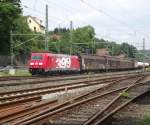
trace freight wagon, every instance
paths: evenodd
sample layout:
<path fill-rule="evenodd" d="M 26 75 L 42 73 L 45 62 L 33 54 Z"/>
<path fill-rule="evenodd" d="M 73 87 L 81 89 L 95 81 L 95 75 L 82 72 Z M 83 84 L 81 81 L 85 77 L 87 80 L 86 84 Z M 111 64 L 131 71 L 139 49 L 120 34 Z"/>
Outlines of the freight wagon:
<path fill-rule="evenodd" d="M 127 58 L 122 58 L 110 56 L 105 56 L 89 55 L 84 54 L 80 55 L 81 62 L 82 66 L 82 70 L 87 71 L 97 71 L 95 70 L 100 71 L 98 70 L 105 71 L 110 71 L 125 70 L 134 69 L 135 61 L 131 59 Z"/>

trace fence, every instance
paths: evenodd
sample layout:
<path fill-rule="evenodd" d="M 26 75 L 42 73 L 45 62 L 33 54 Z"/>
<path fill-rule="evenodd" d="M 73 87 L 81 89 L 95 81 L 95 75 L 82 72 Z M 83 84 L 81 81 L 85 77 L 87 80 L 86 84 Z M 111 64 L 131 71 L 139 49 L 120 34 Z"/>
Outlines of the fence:
<path fill-rule="evenodd" d="M 20 55 L 18 56 L 14 56 L 13 62 L 14 66 L 27 66 L 28 61 L 29 57 L 28 55 Z M 11 64 L 10 61 L 10 56 L 0 55 L 0 67 L 5 67 Z"/>

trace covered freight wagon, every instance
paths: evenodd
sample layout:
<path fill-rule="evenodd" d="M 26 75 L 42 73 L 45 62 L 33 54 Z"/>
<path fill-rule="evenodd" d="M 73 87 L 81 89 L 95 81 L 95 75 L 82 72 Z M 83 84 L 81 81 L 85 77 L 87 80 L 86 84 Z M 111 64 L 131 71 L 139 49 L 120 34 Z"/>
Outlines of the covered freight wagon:
<path fill-rule="evenodd" d="M 121 70 L 134 69 L 134 62 L 135 64 L 134 60 L 127 58 L 122 58 L 110 56 L 101 56 L 93 55 L 81 54 L 80 57 L 81 58 L 82 70 L 87 71 L 91 71 L 95 70 L 100 71 L 112 70 L 110 71 L 115 70 L 115 71 L 117 70 Z"/>

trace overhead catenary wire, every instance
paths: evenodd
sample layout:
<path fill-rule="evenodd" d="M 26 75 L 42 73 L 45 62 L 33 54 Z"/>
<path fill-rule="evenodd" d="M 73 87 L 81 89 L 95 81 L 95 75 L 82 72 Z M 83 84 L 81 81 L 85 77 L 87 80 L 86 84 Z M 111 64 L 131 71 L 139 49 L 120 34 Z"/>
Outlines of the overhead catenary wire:
<path fill-rule="evenodd" d="M 114 1 L 117 5 L 118 6 L 123 10 L 124 13 L 125 11 L 125 14 L 128 10 L 124 7 L 122 7 L 118 1 L 119 0 L 114 0 Z M 137 17 L 136 18 L 134 14 L 134 20 L 135 18 L 136 22 L 139 22 L 141 26 L 141 23 L 143 27 L 144 26 L 148 27 L 142 23 Z M 147 32 L 143 33 L 142 31 L 141 34 L 145 35 L 143 36 L 147 36 L 147 37 L 150 41 L 150 37 L 148 33 L 147 35 Z M 134 32 L 140 32 L 140 31 L 136 29 L 136 31 Z M 137 38 L 136 34 L 138 33 L 135 33 L 135 38 L 136 36 Z"/>
<path fill-rule="evenodd" d="M 64 11 L 66 15 L 69 16 L 69 19 L 68 20 L 69 20 L 69 23 L 71 20 L 74 21 L 74 19 L 70 18 L 70 16 L 74 15 L 74 13 L 76 13 L 76 12 L 80 12 L 80 10 L 71 6 L 68 6 L 68 4 L 63 1 L 57 3 L 56 1 L 44 0 L 47 4 L 50 5 L 51 7 L 58 6 L 63 9 L 62 10 L 64 10 Z M 88 23 L 82 20 L 79 21 L 82 22 L 83 24 L 87 24 Z M 65 17 L 68 18 L 68 17 Z M 65 11 L 65 10 L 67 10 Z M 63 13 L 61 12 L 61 13 Z M 61 4 L 60 3 L 61 3 Z"/>
<path fill-rule="evenodd" d="M 88 3 L 83 0 L 79 0 L 87 6 L 90 7 L 90 8 L 95 10 L 101 14 L 103 14 L 108 17 L 114 20 L 114 21 L 118 22 L 123 25 L 124 25 L 135 32 L 136 31 L 129 26 L 129 25 L 124 22 L 120 20 L 105 12 L 104 10 L 97 8 L 94 6 Z M 110 39 L 110 36 L 109 37 Z M 111 37 L 111 39 L 112 39 L 112 38 Z"/>
<path fill-rule="evenodd" d="M 119 20 L 119 19 L 115 17 L 110 14 L 109 14 L 103 10 L 98 8 L 97 8 L 91 4 L 87 2 L 84 1 L 86 0 L 80 0 L 82 3 L 95 10 L 101 14 L 103 14 L 108 17 L 112 19 L 117 22 L 118 22 L 123 25 L 124 25 L 130 29 L 132 29 L 134 31 L 136 30 L 134 29 L 125 22 L 121 20 Z"/>
<path fill-rule="evenodd" d="M 67 7 L 61 3 L 61 4 L 56 2 L 56 1 L 49 1 L 49 0 L 44 0 L 48 5 L 50 5 L 51 7 L 56 7 L 57 6 L 57 7 L 60 7 L 63 8 L 63 10 L 67 10 L 65 11 L 65 14 L 69 14 L 70 15 L 72 14 L 73 11 L 72 11 L 73 10 Z M 71 12 L 72 11 L 72 12 Z"/>
<path fill-rule="evenodd" d="M 31 41 L 32 40 L 36 38 L 38 38 L 38 36 L 36 36 L 32 38 L 21 43 L 13 47 L 14 48 L 15 48 L 24 44 Z"/>
<path fill-rule="evenodd" d="M 53 7 L 58 8 L 56 7 L 60 8 L 58 9 L 59 11 L 61 7 L 61 9 L 65 15 L 61 18 L 60 19 L 61 15 L 60 17 L 55 17 L 55 15 L 49 15 L 50 17 L 49 21 L 52 22 L 52 20 L 55 24 L 57 21 L 57 26 L 55 27 L 58 27 L 58 25 L 63 25 L 67 26 L 67 25 L 69 26 L 70 19 L 69 18 L 70 15 L 74 15 L 75 13 L 80 11 L 81 10 L 77 7 L 73 6 L 72 5 L 67 3 L 67 2 L 62 0 L 58 1 L 47 0 L 41 1 L 39 1 L 45 4 L 46 3 L 51 6 L 51 8 Z M 106 16 L 110 18 L 114 21 L 119 23 L 126 27 L 127 27 L 133 31 L 133 35 L 130 35 L 130 37 L 134 37 L 134 33 L 138 32 L 136 31 L 138 30 L 134 28 L 126 22 L 119 19 L 115 17 L 109 13 L 108 13 L 104 10 L 93 5 L 84 0 L 79 0 L 83 3 L 88 7 L 92 8 L 91 9 L 95 10 L 100 13 L 105 15 Z M 38 2 L 36 2 L 35 8 L 32 8 L 30 7 L 34 13 L 38 13 L 38 16 L 39 14 L 41 18 L 43 18 L 45 17 L 41 15 L 45 15 L 43 14 L 45 13 L 40 10 L 42 12 L 38 12 L 40 11 L 36 9 L 36 7 Z M 146 36 L 147 36 L 148 39 L 150 39 L 148 34 L 146 33 L 140 33 L 142 34 Z M 83 22 L 83 24 L 88 24 L 86 20 L 86 23 L 85 22 L 84 20 L 80 20 L 80 22 Z M 137 37 L 136 35 L 138 34 L 135 34 L 135 37 Z M 60 13 L 62 13 L 61 10 Z M 128 37 L 127 41 L 129 39 Z M 119 4 L 118 6 L 120 7 Z"/>
<path fill-rule="evenodd" d="M 58 6 L 62 8 L 61 10 L 67 10 L 65 11 L 64 11 L 66 15 L 66 17 L 64 17 L 68 20 L 63 20 L 62 18 L 56 17 L 58 20 L 57 21 L 59 24 L 60 26 L 60 24 L 63 25 L 67 23 L 67 27 L 68 25 L 71 20 L 73 21 L 75 20 L 69 17 L 72 16 L 74 14 L 73 11 L 71 10 L 75 10 L 74 12 L 78 11 L 80 10 L 77 10 L 74 9 L 69 6 L 68 7 L 65 3 L 65 6 L 63 3 L 65 2 L 61 2 L 61 4 L 56 2 L 57 1 L 53 1 L 45 0 L 41 2 L 45 3 L 43 4 L 48 4 L 49 6 L 54 7 Z M 84 25 L 88 23 L 82 20 L 79 21 L 83 23 L 81 24 L 85 24 Z M 53 18 L 51 15 L 50 18 L 52 17 Z M 33 9 L 32 7 L 31 9 Z M 62 11 L 61 12 L 62 14 Z"/>
<path fill-rule="evenodd" d="M 54 6 L 56 5 L 61 7 L 67 10 L 70 10 L 65 12 L 69 13 L 68 12 L 71 14 L 72 14 L 71 11 L 76 9 L 76 10 L 80 11 L 79 10 L 71 6 L 67 6 L 67 2 L 66 4 L 64 1 L 60 3 L 61 2 L 57 3 L 56 1 L 44 0 L 44 1 L 49 3 L 49 5 Z M 125 22 L 118 19 L 107 13 L 101 9 L 97 8 L 92 5 L 88 3 L 83 0 L 80 0 L 81 2 L 96 10 L 106 15 L 107 16 L 108 16 L 116 21 L 122 23 L 120 24 L 128 25 L 129 29 L 130 28 L 132 27 L 130 26 Z M 59 17 L 54 17 L 57 18 Z M 43 2 L 42 0 L 41 2 Z"/>
<path fill-rule="evenodd" d="M 64 20 L 64 17 L 61 18 L 57 16 L 58 17 L 50 15 L 49 15 L 50 19 L 49 18 L 49 22 L 54 21 L 52 22 L 57 23 L 57 26 L 56 27 L 61 24 L 64 25 L 65 23 L 65 27 L 69 24 L 70 20 L 66 17 Z M 40 10 L 38 10 L 34 8 L 30 7 L 26 5 L 22 5 L 24 4 L 21 5 L 25 8 L 24 10 L 25 12 L 28 8 L 29 9 L 34 13 L 39 14 L 37 16 L 43 19 L 44 18 L 46 18 L 42 15 L 45 15 L 45 12 L 43 12 Z M 57 6 L 53 3 L 48 4 L 48 2 L 46 2 L 46 0 L 42 1 L 40 1 L 44 4 L 46 4 L 50 5 L 52 7 Z M 71 11 L 67 11 L 65 12 L 69 12 Z"/>
<path fill-rule="evenodd" d="M 130 26 L 130 25 L 123 21 L 118 19 L 118 18 L 115 17 L 101 9 L 96 7 L 93 5 L 87 2 L 84 1 L 86 0 L 80 0 L 82 3 L 94 10 L 95 10 L 101 14 L 103 14 L 108 17 L 121 24 L 125 26 L 126 27 L 127 27 L 133 31 L 135 33 L 137 32 L 138 31 L 134 28 Z M 145 34 L 141 33 L 145 36 L 147 36 L 147 37 L 150 41 L 150 36 L 149 35 L 144 33 Z M 135 35 L 136 35 L 137 34 L 135 34 Z"/>
<path fill-rule="evenodd" d="M 23 7 L 26 7 L 24 8 L 29 9 L 35 13 L 40 14 L 42 14 L 37 16 L 42 17 L 42 20 L 45 16 L 43 15 L 46 13 L 38 10 L 36 10 L 26 5 L 23 5 Z M 67 21 L 58 17 L 51 16 L 51 20 L 48 21 L 54 20 L 55 21 L 61 20 L 62 21 Z"/>

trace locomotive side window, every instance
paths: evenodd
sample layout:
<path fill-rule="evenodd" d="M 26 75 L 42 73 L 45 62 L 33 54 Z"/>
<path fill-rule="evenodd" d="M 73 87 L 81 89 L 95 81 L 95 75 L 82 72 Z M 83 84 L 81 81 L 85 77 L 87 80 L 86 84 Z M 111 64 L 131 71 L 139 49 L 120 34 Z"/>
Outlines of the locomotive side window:
<path fill-rule="evenodd" d="M 40 55 L 35 55 L 31 57 L 33 61 L 34 60 L 42 60 L 42 56 Z"/>

